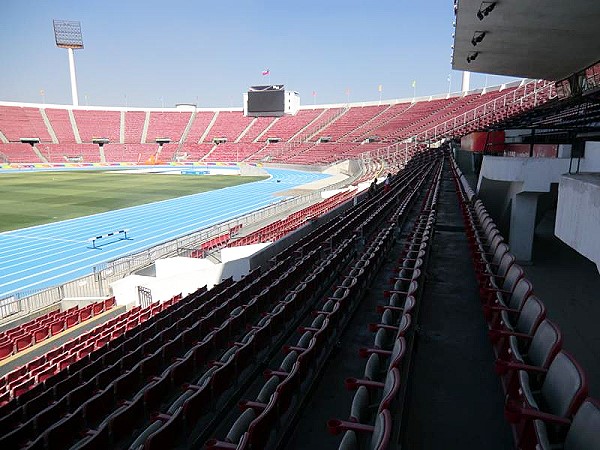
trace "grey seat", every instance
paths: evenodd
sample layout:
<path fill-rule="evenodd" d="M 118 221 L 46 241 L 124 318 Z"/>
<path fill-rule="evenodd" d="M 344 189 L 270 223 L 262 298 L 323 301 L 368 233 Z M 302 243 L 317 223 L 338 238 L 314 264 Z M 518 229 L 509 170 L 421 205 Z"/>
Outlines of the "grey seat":
<path fill-rule="evenodd" d="M 373 429 L 371 441 L 369 449 L 372 450 L 383 450 L 388 448 L 390 443 L 392 422 L 390 411 L 386 409 L 379 413 L 376 419 L 374 429 Z"/>
<path fill-rule="evenodd" d="M 519 313 L 511 313 L 505 309 L 500 312 L 500 318 L 498 324 L 492 324 L 492 328 L 488 333 L 491 340 L 495 347 L 497 355 L 501 355 L 505 352 L 508 341 L 507 337 L 518 335 L 525 340 L 527 336 L 533 336 L 535 331 L 546 315 L 546 309 L 544 304 L 534 295 L 529 295 L 525 301 Z"/>
<path fill-rule="evenodd" d="M 508 420 L 516 424 L 517 435 L 520 441 L 526 438 L 535 419 L 541 419 L 547 422 L 563 425 L 567 425 L 587 395 L 588 391 L 588 383 L 584 371 L 571 355 L 561 350 L 555 357 L 549 367 L 544 380 L 539 391 L 535 391 L 531 384 L 528 372 L 522 370 L 518 372 L 518 390 L 515 397 L 508 396 L 505 408 L 505 414 Z"/>
<path fill-rule="evenodd" d="M 521 267 L 514 263 L 510 268 L 500 290 L 492 290 L 488 302 L 484 307 L 484 313 L 489 325 L 494 324 L 500 311 L 508 310 L 514 313 L 519 313 L 528 297 L 533 292 L 533 287 L 530 281 L 523 277 L 523 271 Z"/>
<path fill-rule="evenodd" d="M 349 430 L 344 433 L 343 438 L 337 450 L 358 450 L 359 446 L 356 434 L 353 430 Z"/>
<path fill-rule="evenodd" d="M 534 431 L 536 450 L 548 450 L 560 448 L 564 450 L 600 450 L 600 402 L 591 398 L 587 398 L 581 405 L 575 414 L 563 442 L 551 443 L 548 435 L 548 431 L 545 423 L 541 420 L 534 420 Z"/>
<path fill-rule="evenodd" d="M 484 295 L 486 287 L 497 288 L 501 285 L 510 267 L 514 264 L 516 257 L 511 253 L 510 253 L 508 245 L 502 243 L 497 249 L 490 262 L 486 264 L 477 274 L 480 287 L 480 295 Z"/>
<path fill-rule="evenodd" d="M 359 446 L 352 446 L 357 444 L 356 433 L 371 433 L 371 440 L 368 448 L 371 450 L 383 450 L 389 448 L 391 436 L 392 424 L 392 418 L 389 410 L 385 409 L 377 414 L 374 425 L 366 425 L 366 424 L 336 419 L 330 419 L 327 424 L 330 433 L 336 435 L 345 432 L 352 431 L 356 435 L 345 437 L 342 442 L 347 446 L 338 448 L 348 449 L 353 450 Z"/>
<path fill-rule="evenodd" d="M 502 381 L 506 391 L 514 397 L 514 391 L 519 388 L 515 384 L 515 375 L 517 370 L 527 370 L 529 374 L 529 381 L 533 389 L 539 389 L 551 362 L 562 347 L 562 335 L 558 327 L 549 320 L 544 319 L 537 328 L 531 339 L 513 335 L 509 337 L 507 350 L 496 362 L 496 372 L 502 377 Z"/>

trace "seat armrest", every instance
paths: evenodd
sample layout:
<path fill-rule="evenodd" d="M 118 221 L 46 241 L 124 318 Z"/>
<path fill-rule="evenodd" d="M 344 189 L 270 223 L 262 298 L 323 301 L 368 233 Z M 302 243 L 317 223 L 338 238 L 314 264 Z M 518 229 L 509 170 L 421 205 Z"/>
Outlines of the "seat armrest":
<path fill-rule="evenodd" d="M 356 422 L 344 421 L 337 419 L 330 419 L 327 423 L 327 427 L 330 434 L 337 435 L 345 431 L 351 430 L 358 432 L 367 432 L 372 433 L 374 430 L 374 426 L 362 424 Z"/>
<path fill-rule="evenodd" d="M 359 351 L 359 356 L 362 358 L 366 358 L 372 354 L 375 354 L 383 356 L 390 356 L 392 353 L 392 351 L 374 348 L 360 348 Z"/>
<path fill-rule="evenodd" d="M 498 375 L 504 375 L 510 371 L 523 370 L 530 373 L 547 373 L 547 369 L 539 366 L 530 365 L 513 361 L 507 361 L 499 359 L 495 361 L 495 370 Z"/>
<path fill-rule="evenodd" d="M 355 390 L 362 386 L 366 387 L 368 389 L 381 389 L 385 386 L 383 382 L 377 382 L 369 380 L 353 378 L 347 378 L 345 381 L 345 386 L 347 390 Z"/>
<path fill-rule="evenodd" d="M 384 329 L 392 331 L 398 331 L 399 328 L 395 326 L 382 324 L 380 323 L 369 323 L 368 326 L 369 331 L 374 332 L 375 332 L 380 329 Z"/>
<path fill-rule="evenodd" d="M 510 423 L 517 423 L 522 420 L 533 420 L 538 419 L 547 422 L 559 425 L 567 426 L 571 424 L 570 420 L 566 418 L 541 411 L 533 408 L 513 407 L 505 407 L 505 416 Z"/>

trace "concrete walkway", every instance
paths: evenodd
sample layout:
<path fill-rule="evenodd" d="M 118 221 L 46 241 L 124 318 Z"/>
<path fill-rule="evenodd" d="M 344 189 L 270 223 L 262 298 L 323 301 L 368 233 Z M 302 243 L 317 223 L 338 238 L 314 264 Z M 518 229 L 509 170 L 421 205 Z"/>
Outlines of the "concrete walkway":
<path fill-rule="evenodd" d="M 403 448 L 425 450 L 475 449 L 498 450 L 514 448 L 511 431 L 503 416 L 504 395 L 498 378 L 493 369 L 494 354 L 487 338 L 487 329 L 482 312 L 462 219 L 454 187 L 446 163 L 438 205 L 439 211 L 419 318 L 419 333 L 409 387 L 409 398 L 405 408 L 408 418 L 403 429 Z"/>

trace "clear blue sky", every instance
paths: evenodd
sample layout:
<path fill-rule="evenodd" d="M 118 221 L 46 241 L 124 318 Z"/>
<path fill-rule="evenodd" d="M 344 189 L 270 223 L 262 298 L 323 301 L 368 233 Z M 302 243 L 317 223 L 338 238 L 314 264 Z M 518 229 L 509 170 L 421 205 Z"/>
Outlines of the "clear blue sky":
<path fill-rule="evenodd" d="M 210 0 L 0 0 L 0 101 L 42 102 L 40 90 L 44 90 L 46 103 L 69 104 L 71 100 L 67 51 L 55 47 L 52 19 L 77 20 L 81 22 L 85 49 L 75 51 L 80 105 L 120 106 L 172 106 L 178 103 L 191 102 L 203 107 L 241 106 L 243 94 L 251 84 L 268 84 L 269 79 L 260 73 L 270 68 L 270 82 L 300 92 L 302 104 L 312 104 L 315 90 L 317 103 L 346 102 L 348 88 L 350 101 L 370 101 L 379 99 L 378 85 L 383 85 L 383 99 L 413 97 L 412 81 L 416 80 L 416 96 L 444 93 L 448 90 L 447 76 L 451 74 L 452 91 L 459 90 L 461 73 L 451 71 L 450 60 L 452 40 L 453 0 Z M 486 76 L 474 73 L 471 87 L 483 87 Z M 490 75 L 488 85 L 497 84 L 510 79 Z"/>

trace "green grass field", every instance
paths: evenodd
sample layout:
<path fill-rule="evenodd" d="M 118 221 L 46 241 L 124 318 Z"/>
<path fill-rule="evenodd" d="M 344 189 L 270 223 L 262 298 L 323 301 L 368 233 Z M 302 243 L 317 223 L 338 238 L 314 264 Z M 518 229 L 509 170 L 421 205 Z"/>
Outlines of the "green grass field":
<path fill-rule="evenodd" d="M 72 171 L 68 172 L 49 172 L 7 173 L 0 174 L 0 231 L 5 231 L 89 215 L 116 209 L 148 203 L 227 187 L 264 179 L 264 176 L 247 177 L 222 175 L 203 176 L 146 174 L 126 174 L 115 171 Z"/>

